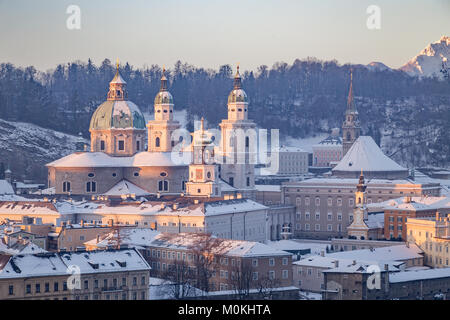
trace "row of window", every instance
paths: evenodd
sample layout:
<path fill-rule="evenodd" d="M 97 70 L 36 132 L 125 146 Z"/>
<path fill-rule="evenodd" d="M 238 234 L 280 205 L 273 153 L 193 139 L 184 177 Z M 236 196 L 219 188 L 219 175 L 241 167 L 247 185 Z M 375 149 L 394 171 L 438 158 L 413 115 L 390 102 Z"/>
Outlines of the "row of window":
<path fill-rule="evenodd" d="M 307 231 L 311 231 L 311 227 L 310 224 L 306 223 L 304 226 L 304 230 Z M 321 225 L 319 224 L 315 224 L 314 227 L 314 231 L 321 231 Z M 335 231 L 341 232 L 342 230 L 342 224 L 337 224 L 336 226 L 336 230 L 334 230 Z M 333 231 L 333 227 L 333 225 L 331 224 L 327 224 L 326 231 Z M 296 230 L 301 230 L 301 224 L 297 223 L 296 226 Z"/>
<path fill-rule="evenodd" d="M 305 212 L 304 216 L 304 220 L 308 221 L 311 220 L 311 216 L 309 212 Z M 336 220 L 338 221 L 342 221 L 342 213 L 337 213 L 336 216 Z M 333 213 L 328 213 L 327 215 L 327 219 L 328 221 L 332 221 L 333 219 Z M 296 215 L 296 220 L 302 220 L 302 217 L 301 212 L 297 212 Z M 315 215 L 315 220 L 318 221 L 320 220 L 320 212 L 316 212 Z M 350 221 L 353 221 L 353 216 L 351 213 L 349 217 Z"/>
<path fill-rule="evenodd" d="M 87 184 L 85 189 L 87 193 L 96 193 L 97 191 L 97 182 L 95 181 L 89 181 L 85 183 Z M 169 181 L 165 180 L 159 180 L 157 183 L 158 187 L 158 191 L 163 192 L 169 191 Z M 69 181 L 64 181 L 62 185 L 62 188 L 63 192 L 70 192 L 72 191 L 71 186 L 71 182 Z M 185 190 L 185 181 L 183 181 L 182 185 L 182 189 Z M 139 176 L 139 173 L 135 171 L 134 176 Z"/>
<path fill-rule="evenodd" d="M 50 292 L 51 286 L 50 287 L 50 282 L 46 282 L 45 284 L 44 282 L 44 286 L 42 289 L 40 283 L 36 283 L 34 287 L 34 293 L 39 293 L 43 292 L 46 293 Z M 60 283 L 58 282 L 54 282 L 53 285 L 53 292 L 59 292 L 60 290 Z M 32 292 L 32 285 L 30 284 L 26 284 L 25 289 L 25 293 L 27 294 L 31 294 Z M 14 285 L 9 285 L 9 290 L 8 288 L 9 295 L 14 295 Z M 66 291 L 68 290 L 67 286 L 67 282 L 63 282 L 63 284 L 62 291 Z"/>

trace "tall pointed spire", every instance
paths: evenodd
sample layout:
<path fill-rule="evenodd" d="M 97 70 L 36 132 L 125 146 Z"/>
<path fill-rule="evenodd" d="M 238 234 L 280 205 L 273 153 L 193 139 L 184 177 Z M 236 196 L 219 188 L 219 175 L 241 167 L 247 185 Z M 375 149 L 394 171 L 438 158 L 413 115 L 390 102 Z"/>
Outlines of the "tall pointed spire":
<path fill-rule="evenodd" d="M 347 102 L 347 109 L 346 113 L 353 112 L 357 111 L 354 103 L 353 84 L 352 86 L 353 78 L 353 70 L 351 67 L 350 72 L 350 85 L 348 97 Z"/>
<path fill-rule="evenodd" d="M 239 64 L 237 64 L 237 70 L 236 74 L 234 78 L 234 89 L 238 89 L 242 88 L 241 81 L 241 77 L 239 71 Z"/>
<path fill-rule="evenodd" d="M 127 98 L 126 82 L 121 76 L 119 72 L 119 59 L 117 59 L 116 64 L 116 72 L 114 77 L 111 81 L 110 84 L 110 88 L 107 96 L 107 100 L 123 100 Z"/>

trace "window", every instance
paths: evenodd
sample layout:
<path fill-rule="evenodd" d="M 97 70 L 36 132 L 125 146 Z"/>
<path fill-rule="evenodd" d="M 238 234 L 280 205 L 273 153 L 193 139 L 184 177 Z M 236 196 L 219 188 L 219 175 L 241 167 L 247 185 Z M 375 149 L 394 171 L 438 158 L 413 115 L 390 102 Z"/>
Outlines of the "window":
<path fill-rule="evenodd" d="M 270 258 L 269 261 L 269 266 L 274 266 L 275 264 L 275 259 L 274 258 Z"/>
<path fill-rule="evenodd" d="M 301 205 L 301 199 L 302 198 L 298 197 L 296 199 L 296 205 L 299 206 Z"/>
<path fill-rule="evenodd" d="M 92 178 L 96 175 L 94 173 L 90 173 L 89 172 L 88 177 Z"/>
<path fill-rule="evenodd" d="M 133 286 L 136 286 L 137 284 L 137 277 L 133 277 Z"/>
<path fill-rule="evenodd" d="M 71 190 L 71 185 L 69 181 L 64 181 L 63 184 L 63 192 L 70 192 Z"/>
<path fill-rule="evenodd" d="M 231 177 L 230 176 L 229 181 L 230 186 L 234 186 L 234 179 L 235 178 Z"/>
<path fill-rule="evenodd" d="M 35 289 L 36 293 L 40 293 L 40 285 L 38 282 L 35 286 Z"/>
<path fill-rule="evenodd" d="M 45 283 L 44 287 L 45 289 L 44 290 L 45 292 L 49 292 L 49 283 Z"/>
<path fill-rule="evenodd" d="M 327 200 L 328 203 L 328 206 L 332 206 L 332 198 L 328 198 L 328 202 Z"/>
<path fill-rule="evenodd" d="M 247 186 L 250 186 L 250 177 L 247 177 Z"/>
<path fill-rule="evenodd" d="M 136 150 L 139 151 L 140 149 L 140 142 L 138 139 L 136 142 Z"/>
<path fill-rule="evenodd" d="M 332 226 L 333 225 L 329 224 L 327 226 L 327 231 L 332 231 Z"/>
<path fill-rule="evenodd" d="M 13 285 L 9 285 L 9 295 L 14 295 L 14 286 Z"/>
<path fill-rule="evenodd" d="M 122 279 L 122 286 L 126 286 L 126 279 L 124 276 Z"/>
<path fill-rule="evenodd" d="M 315 217 L 316 221 L 320 220 L 320 212 L 316 212 Z"/>
<path fill-rule="evenodd" d="M 60 283 L 56 282 L 54 284 L 54 291 L 57 292 L 59 291 L 59 284 Z"/>
<path fill-rule="evenodd" d="M 282 261 L 282 265 L 288 265 L 288 258 L 283 258 Z"/>
<path fill-rule="evenodd" d="M 309 206 L 310 205 L 310 201 L 309 197 L 306 197 L 305 200 L 305 205 Z"/>
<path fill-rule="evenodd" d="M 169 188 L 168 187 L 169 184 L 167 180 L 162 180 L 158 181 L 158 191 L 168 191 Z"/>
<path fill-rule="evenodd" d="M 86 183 L 86 192 L 91 193 L 95 193 L 96 191 L 96 182 L 94 181 L 90 181 Z"/>
<path fill-rule="evenodd" d="M 332 214 L 330 211 L 327 215 L 327 219 L 328 221 L 332 221 Z"/>
<path fill-rule="evenodd" d="M 310 224 L 305 224 L 305 230 L 308 231 L 310 230 Z"/>
<path fill-rule="evenodd" d="M 102 140 L 100 142 L 100 150 L 103 151 L 105 150 L 105 142 L 106 141 Z"/>
<path fill-rule="evenodd" d="M 158 137 L 156 137 L 155 142 L 155 147 L 160 147 L 160 138 Z"/>
<path fill-rule="evenodd" d="M 258 272 L 253 272 L 252 274 L 252 278 L 254 281 L 258 280 Z"/>
<path fill-rule="evenodd" d="M 320 198 L 316 197 L 318 198 L 315 198 L 315 205 L 318 206 L 320 205 Z"/>
<path fill-rule="evenodd" d="M 342 199 L 341 198 L 337 198 L 337 204 L 338 206 L 342 206 Z"/>
<path fill-rule="evenodd" d="M 287 270 L 282 270 L 282 278 L 284 279 L 288 279 L 289 275 L 289 271 Z"/>
<path fill-rule="evenodd" d="M 252 265 L 255 267 L 259 266 L 258 265 L 258 259 L 253 259 L 252 261 Z"/>
<path fill-rule="evenodd" d="M 123 151 L 125 150 L 124 145 L 124 140 L 119 140 L 118 143 L 118 149 L 119 151 Z"/>
<path fill-rule="evenodd" d="M 315 224 L 315 231 L 320 231 L 320 224 Z"/>
<path fill-rule="evenodd" d="M 89 289 L 89 284 L 88 280 L 85 280 L 84 283 L 84 289 Z"/>
<path fill-rule="evenodd" d="M 269 270 L 269 279 L 271 280 L 275 279 L 275 271 L 271 270 L 270 272 Z"/>
<path fill-rule="evenodd" d="M 311 213 L 307 212 L 305 214 L 305 220 L 310 220 L 310 214 Z"/>

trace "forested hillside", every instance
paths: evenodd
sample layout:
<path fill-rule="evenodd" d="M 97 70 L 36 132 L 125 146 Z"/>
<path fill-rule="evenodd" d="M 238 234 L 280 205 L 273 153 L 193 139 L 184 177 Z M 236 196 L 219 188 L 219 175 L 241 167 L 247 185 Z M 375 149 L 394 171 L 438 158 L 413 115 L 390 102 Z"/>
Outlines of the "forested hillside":
<path fill-rule="evenodd" d="M 450 83 L 447 78 L 443 81 L 436 78 L 415 78 L 399 70 L 368 68 L 362 65 L 341 65 L 334 61 L 322 61 L 312 58 L 297 60 L 291 64 L 277 63 L 270 67 L 260 66 L 256 71 L 242 72 L 243 85 L 250 99 L 250 116 L 262 128 L 280 128 L 281 134 L 296 137 L 306 137 L 341 126 L 349 85 L 349 69 L 353 67 L 355 99 L 362 123 L 364 134 L 372 135 L 385 151 L 401 163 L 409 166 L 432 165 L 449 166 L 450 152 Z M 9 121 L 29 122 L 47 128 L 71 134 L 82 132 L 87 139 L 90 116 L 98 105 L 106 99 L 108 84 L 115 72 L 115 67 L 107 58 L 98 67 L 91 62 L 71 62 L 46 72 L 38 72 L 33 67 L 19 68 L 7 63 L 0 64 L 0 118 Z M 216 124 L 226 117 L 227 96 L 232 87 L 233 70 L 230 65 L 223 65 L 217 70 L 198 68 L 187 63 L 177 62 L 174 67 L 166 71 L 177 110 L 186 109 L 190 126 L 194 116 L 203 116 L 212 124 Z M 121 74 L 128 84 L 129 98 L 145 112 L 151 111 L 154 97 L 160 86 L 161 67 L 155 65 L 138 69 L 126 63 L 120 66 Z"/>

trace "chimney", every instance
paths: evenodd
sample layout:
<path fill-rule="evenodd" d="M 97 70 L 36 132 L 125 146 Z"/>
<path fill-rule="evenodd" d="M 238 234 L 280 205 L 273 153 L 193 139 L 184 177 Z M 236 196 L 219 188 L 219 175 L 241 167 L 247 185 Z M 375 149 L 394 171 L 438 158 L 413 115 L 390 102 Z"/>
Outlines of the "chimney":
<path fill-rule="evenodd" d="M 172 207 L 174 209 L 172 210 L 177 210 L 178 208 L 178 203 L 174 203 Z"/>
<path fill-rule="evenodd" d="M 101 242 L 100 241 L 100 235 L 97 235 L 96 242 L 97 243 Z"/>
<path fill-rule="evenodd" d="M 198 204 L 199 202 L 199 200 L 198 199 L 194 199 L 194 204 Z"/>
<path fill-rule="evenodd" d="M 356 260 L 353 260 L 352 263 L 352 265 L 356 265 Z"/>
<path fill-rule="evenodd" d="M 387 264 L 384 265 L 384 270 L 387 271 L 389 270 L 389 265 Z"/>
<path fill-rule="evenodd" d="M 165 203 L 161 203 L 160 208 L 162 210 L 164 210 L 166 208 L 166 204 Z"/>
<path fill-rule="evenodd" d="M 320 254 L 323 258 L 325 256 L 325 252 L 322 250 Z"/>
<path fill-rule="evenodd" d="M 339 266 L 339 260 L 335 260 L 334 262 L 335 268 L 338 268 Z"/>

